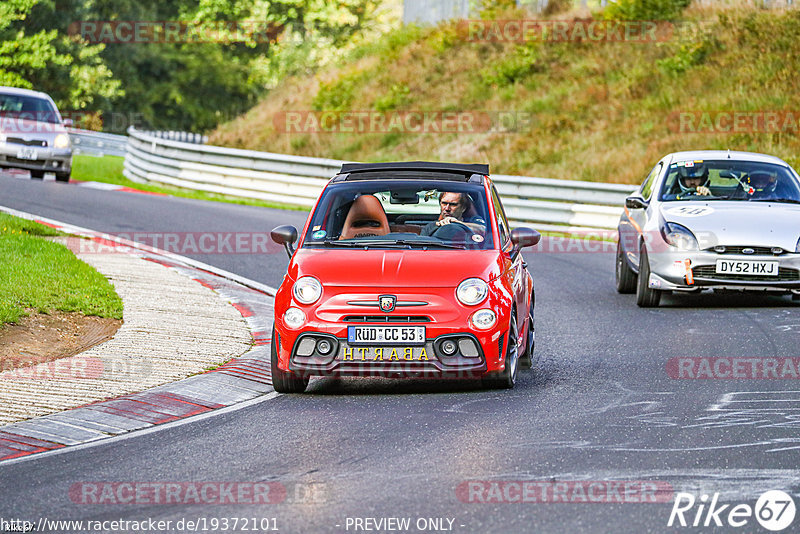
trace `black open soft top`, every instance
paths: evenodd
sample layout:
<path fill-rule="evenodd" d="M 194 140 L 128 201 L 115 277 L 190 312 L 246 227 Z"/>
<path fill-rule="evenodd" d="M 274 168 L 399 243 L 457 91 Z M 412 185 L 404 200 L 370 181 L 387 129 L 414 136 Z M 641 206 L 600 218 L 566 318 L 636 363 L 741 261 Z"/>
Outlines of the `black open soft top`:
<path fill-rule="evenodd" d="M 346 174 L 387 171 L 421 171 L 458 174 L 463 175 L 466 181 L 474 174 L 483 175 L 489 175 L 489 165 L 485 164 L 466 164 L 414 161 L 412 162 L 361 163 L 346 163 L 341 166 L 340 174 Z"/>

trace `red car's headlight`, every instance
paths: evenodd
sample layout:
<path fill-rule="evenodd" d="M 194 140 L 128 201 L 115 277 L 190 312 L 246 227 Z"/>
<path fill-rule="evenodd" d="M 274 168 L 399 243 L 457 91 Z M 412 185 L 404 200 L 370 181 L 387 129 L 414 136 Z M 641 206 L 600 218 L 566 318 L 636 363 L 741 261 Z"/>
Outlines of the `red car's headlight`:
<path fill-rule="evenodd" d="M 488 295 L 488 284 L 479 278 L 468 278 L 460 283 L 455 294 L 460 302 L 465 305 L 476 305 L 483 301 Z"/>
<path fill-rule="evenodd" d="M 302 304 L 312 304 L 320 298 L 322 293 L 322 287 L 319 281 L 315 278 L 311 276 L 305 276 L 298 279 L 293 286 L 293 294 L 295 299 Z"/>

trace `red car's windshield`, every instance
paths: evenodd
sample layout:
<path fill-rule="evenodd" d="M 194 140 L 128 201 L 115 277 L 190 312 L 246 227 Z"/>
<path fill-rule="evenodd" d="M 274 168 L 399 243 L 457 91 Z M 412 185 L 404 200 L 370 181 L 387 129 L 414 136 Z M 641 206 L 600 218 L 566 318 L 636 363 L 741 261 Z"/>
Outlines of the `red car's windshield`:
<path fill-rule="evenodd" d="M 483 186 L 469 183 L 411 180 L 371 180 L 333 184 L 326 189 L 313 215 L 304 240 L 304 247 L 399 248 L 483 249 L 494 248 L 486 195 Z"/>

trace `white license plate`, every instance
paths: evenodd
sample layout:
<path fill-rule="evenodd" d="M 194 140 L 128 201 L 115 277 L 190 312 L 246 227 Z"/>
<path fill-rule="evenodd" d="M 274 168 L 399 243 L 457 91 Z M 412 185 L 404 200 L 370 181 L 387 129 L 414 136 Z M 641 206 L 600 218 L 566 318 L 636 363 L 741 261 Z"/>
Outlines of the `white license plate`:
<path fill-rule="evenodd" d="M 425 343 L 426 337 L 425 326 L 348 326 L 348 344 L 355 345 L 421 345 Z"/>
<path fill-rule="evenodd" d="M 20 148 L 17 152 L 17 158 L 25 160 L 38 160 L 38 154 L 37 150 L 29 148 Z"/>
<path fill-rule="evenodd" d="M 716 274 L 735 274 L 757 276 L 776 276 L 779 274 L 778 267 L 778 262 L 774 261 L 742 260 L 730 260 L 718 259 L 716 262 Z"/>

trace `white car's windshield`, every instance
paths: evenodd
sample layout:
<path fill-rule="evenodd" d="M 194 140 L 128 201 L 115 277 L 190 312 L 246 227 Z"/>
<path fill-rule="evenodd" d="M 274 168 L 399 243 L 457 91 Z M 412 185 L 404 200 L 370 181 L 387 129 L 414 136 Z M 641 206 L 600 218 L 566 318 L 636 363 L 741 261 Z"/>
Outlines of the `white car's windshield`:
<path fill-rule="evenodd" d="M 786 166 L 769 163 L 731 160 L 693 160 L 673 162 L 670 166 L 668 174 L 663 184 L 659 198 L 663 201 L 706 200 L 769 201 L 800 202 L 800 185 L 794 173 Z"/>
<path fill-rule="evenodd" d="M 308 247 L 397 248 L 486 249 L 494 248 L 484 188 L 476 184 L 431 182 L 414 180 L 381 180 L 333 184 L 327 188 L 314 213 L 303 244 Z"/>

